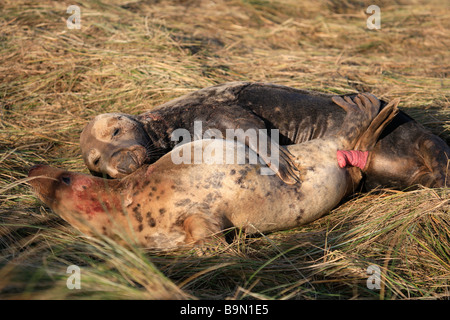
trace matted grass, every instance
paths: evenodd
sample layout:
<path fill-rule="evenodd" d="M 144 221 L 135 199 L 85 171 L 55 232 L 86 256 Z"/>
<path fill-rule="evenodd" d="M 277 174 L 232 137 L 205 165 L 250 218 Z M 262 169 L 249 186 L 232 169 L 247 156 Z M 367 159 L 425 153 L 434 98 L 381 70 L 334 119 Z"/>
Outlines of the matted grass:
<path fill-rule="evenodd" d="M 190 91 L 223 82 L 240 80 L 265 81 L 306 89 L 340 93 L 369 91 L 384 99 L 401 98 L 400 108 L 450 143 L 450 65 L 448 60 L 450 12 L 442 1 L 381 1 L 381 30 L 371 31 L 366 28 L 366 9 L 370 1 L 255 0 L 205 1 L 96 1 L 80 0 L 76 2 L 4 0 L 0 6 L 0 298 L 11 298 L 184 299 L 352 299 L 409 299 L 448 298 L 450 294 L 450 246 L 449 189 L 402 191 L 381 190 L 349 199 L 325 218 L 298 229 L 252 238 L 240 237 L 232 243 L 199 256 L 194 251 L 169 253 L 147 252 L 129 245 L 120 245 L 107 239 L 90 239 L 84 237 L 51 212 L 36 199 L 26 182 L 27 168 L 36 163 L 45 163 L 73 170 L 87 172 L 80 155 L 78 140 L 83 126 L 96 114 L 115 111 L 137 114 Z M 80 265 L 82 272 L 82 290 L 68 290 L 66 268 L 72 264 Z M 66 9 L 71 3 L 81 7 L 81 30 L 68 30 Z M 381 271 L 381 289 L 373 290 L 367 288 L 367 267 L 377 264 Z"/>

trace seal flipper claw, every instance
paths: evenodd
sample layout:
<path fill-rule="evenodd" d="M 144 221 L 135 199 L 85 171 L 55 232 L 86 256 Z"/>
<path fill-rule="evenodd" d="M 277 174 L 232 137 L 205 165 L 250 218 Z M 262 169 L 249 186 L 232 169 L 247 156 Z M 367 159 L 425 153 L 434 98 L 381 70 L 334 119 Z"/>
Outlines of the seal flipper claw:
<path fill-rule="evenodd" d="M 347 113 L 352 111 L 355 110 L 356 104 L 354 103 L 353 102 L 350 97 L 346 96 L 343 98 L 340 96 L 333 96 L 332 99 L 332 101 L 346 111 Z"/>
<path fill-rule="evenodd" d="M 291 153 L 284 147 L 280 146 L 279 163 L 277 174 L 282 181 L 287 184 L 294 184 L 300 181 L 299 177 L 299 173 L 300 169 L 295 165 L 295 159 Z"/>

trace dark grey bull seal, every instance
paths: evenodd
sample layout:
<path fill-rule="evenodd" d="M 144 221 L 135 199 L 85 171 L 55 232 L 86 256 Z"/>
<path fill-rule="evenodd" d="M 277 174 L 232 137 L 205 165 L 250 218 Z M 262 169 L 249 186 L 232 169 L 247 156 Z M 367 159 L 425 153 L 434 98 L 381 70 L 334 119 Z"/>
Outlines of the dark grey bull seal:
<path fill-rule="evenodd" d="M 264 83 L 235 82 L 214 86 L 196 91 L 164 104 L 151 111 L 135 116 L 123 114 L 103 114 L 98 116 L 89 123 L 82 132 L 80 141 L 84 161 L 93 174 L 107 174 L 112 177 L 122 177 L 134 171 L 145 163 L 152 163 L 175 147 L 176 142 L 171 141 L 171 133 L 178 128 L 184 128 L 194 133 L 194 121 L 202 121 L 202 130 L 217 129 L 225 135 L 226 129 L 269 129 L 279 129 L 279 145 L 296 144 L 334 134 L 338 131 L 344 120 L 345 113 L 333 100 L 333 95 L 296 89 L 288 87 Z M 418 184 L 430 187 L 443 187 L 450 179 L 448 164 L 450 149 L 444 141 L 430 132 L 403 112 L 399 112 L 392 122 L 386 127 L 369 158 L 369 162 L 364 171 L 366 190 L 381 186 L 403 189 Z M 295 183 L 296 172 L 288 152 L 281 152 L 279 175 L 286 183 Z M 257 153 L 259 147 L 251 146 Z M 387 104 L 382 100 L 382 108 Z M 354 94 L 346 95 L 353 98 Z"/>
<path fill-rule="evenodd" d="M 362 94 L 354 98 L 355 103 L 349 99 L 336 98 L 337 102 L 347 113 L 335 134 L 287 147 L 292 155 L 293 164 L 299 169 L 296 184 L 287 184 L 274 175 L 260 175 L 260 167 L 266 165 L 262 159 L 253 164 L 248 161 L 255 152 L 243 144 L 229 140 L 211 139 L 198 140 L 175 148 L 151 165 L 142 165 L 133 173 L 122 179 L 106 179 L 40 165 L 32 168 L 29 173 L 30 181 L 40 199 L 69 223 L 89 235 L 104 235 L 110 237 L 121 235 L 122 239 L 128 239 L 143 247 L 163 250 L 195 245 L 208 245 L 215 236 L 221 238 L 222 231 L 229 228 L 239 228 L 250 234 L 294 228 L 319 218 L 337 205 L 360 181 L 359 168 L 338 165 L 338 153 L 342 150 L 358 149 L 370 153 L 383 129 L 395 115 L 397 102 L 392 102 L 380 111 L 380 101 L 370 94 Z M 189 153 L 192 161 L 196 149 L 203 154 L 203 162 L 198 164 L 175 164 L 174 155 Z M 228 162 L 228 152 L 235 159 L 236 148 L 244 147 L 246 160 L 242 165 L 234 161 Z"/>

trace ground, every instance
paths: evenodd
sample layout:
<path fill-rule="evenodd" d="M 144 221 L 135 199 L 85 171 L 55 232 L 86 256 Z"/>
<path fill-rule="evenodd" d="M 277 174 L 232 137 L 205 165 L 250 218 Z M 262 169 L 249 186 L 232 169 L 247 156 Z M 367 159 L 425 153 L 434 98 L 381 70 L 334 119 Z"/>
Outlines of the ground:
<path fill-rule="evenodd" d="M 113 0 L 43 1 L 3 0 L 0 6 L 0 298 L 40 298 L 159 299 L 163 298 L 234 299 L 407 299 L 450 298 L 450 242 L 449 189 L 378 190 L 349 199 L 324 218 L 310 225 L 293 230 L 251 238 L 242 236 L 227 246 L 218 247 L 202 256 L 192 251 L 166 253 L 150 252 L 104 239 L 88 239 L 69 226 L 38 201 L 26 181 L 28 167 L 39 162 L 87 173 L 81 158 L 78 141 L 83 126 L 96 114 L 115 111 L 137 114 L 193 90 L 228 81 L 265 81 L 300 88 L 332 93 L 368 91 L 385 100 L 400 98 L 402 109 L 449 143 L 450 139 L 450 66 L 448 58 L 450 18 L 449 4 L 442 1 L 377 1 L 381 11 L 381 30 L 368 30 L 365 10 L 373 1 L 338 0 L 215 0 L 125 1 Z M 81 266 L 81 289 L 69 290 L 66 285 L 68 265 Z M 67 29 L 68 5 L 77 5 L 81 10 L 81 29 Z M 367 279 L 380 286 L 368 285 Z M 369 275 L 368 270 L 380 271 Z"/>

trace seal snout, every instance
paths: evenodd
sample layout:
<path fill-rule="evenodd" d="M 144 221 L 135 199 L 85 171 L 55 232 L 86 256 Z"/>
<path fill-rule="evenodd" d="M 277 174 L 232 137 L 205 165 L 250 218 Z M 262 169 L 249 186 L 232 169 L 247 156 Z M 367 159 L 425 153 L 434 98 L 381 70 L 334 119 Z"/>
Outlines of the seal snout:
<path fill-rule="evenodd" d="M 36 164 L 29 168 L 28 173 L 28 177 L 36 176 L 37 174 L 35 173 L 39 171 L 44 167 L 46 166 L 42 164 Z"/>
<path fill-rule="evenodd" d="M 52 167 L 47 165 L 42 164 L 38 164 L 33 166 L 29 169 L 28 176 L 29 177 L 34 177 L 39 176 L 51 178 L 56 179 L 64 170 Z"/>
<path fill-rule="evenodd" d="M 134 154 L 134 153 L 127 151 L 121 158 L 118 163 L 117 166 L 117 170 L 122 173 L 127 174 L 134 172 L 139 166 L 138 160 Z"/>
<path fill-rule="evenodd" d="M 28 177 L 31 178 L 28 182 L 31 186 L 35 188 L 39 188 L 40 192 L 44 192 L 42 188 L 50 188 L 50 185 L 57 181 L 58 181 L 59 176 L 65 171 L 63 170 L 51 167 L 47 165 L 41 164 L 37 164 L 30 168 L 28 173 Z"/>
<path fill-rule="evenodd" d="M 114 174 L 113 172 L 109 173 L 111 177 L 115 178 L 119 178 L 123 175 L 127 175 L 132 173 L 144 164 L 146 160 L 146 149 L 142 146 L 136 146 L 130 149 L 122 150 L 115 153 L 111 156 L 111 166 L 116 170 L 118 174 Z"/>
<path fill-rule="evenodd" d="M 28 174 L 29 180 L 27 181 L 34 190 L 37 196 L 45 203 L 50 206 L 54 203 L 54 197 L 55 183 L 57 180 L 57 176 L 62 170 L 50 167 L 50 166 L 42 164 L 38 164 L 29 168 Z"/>

